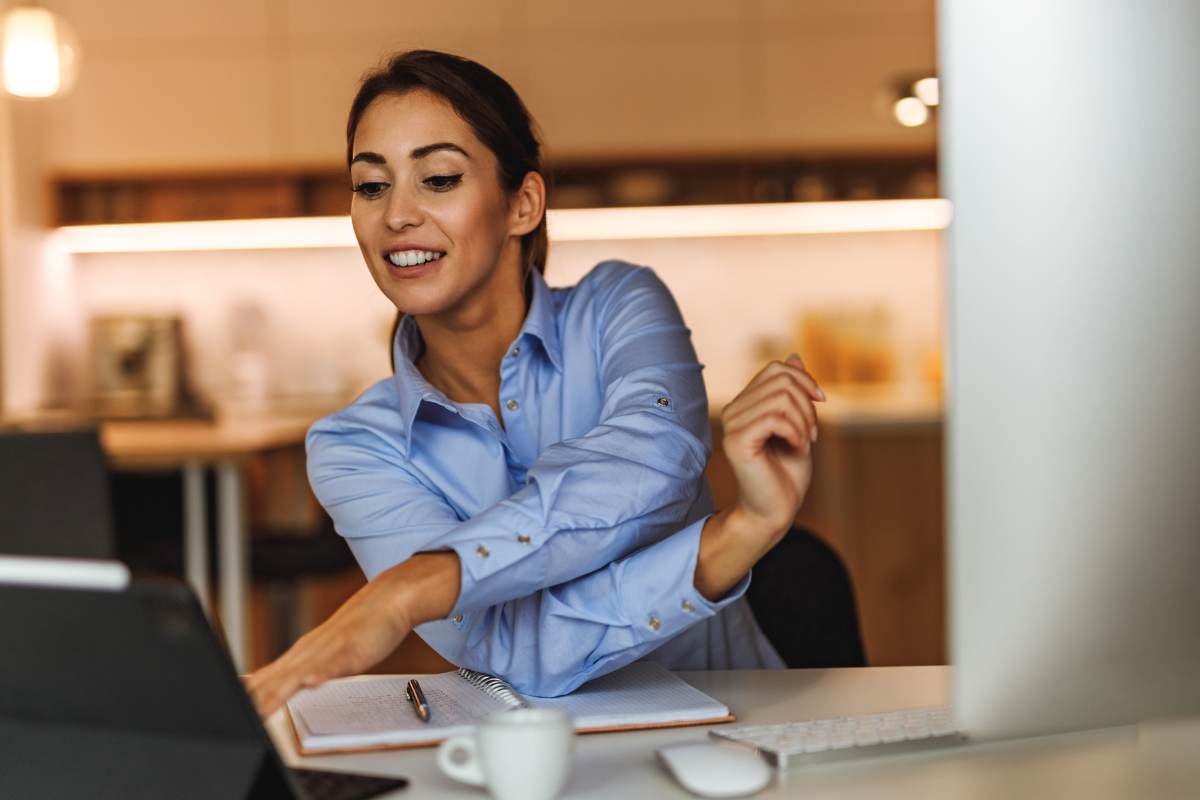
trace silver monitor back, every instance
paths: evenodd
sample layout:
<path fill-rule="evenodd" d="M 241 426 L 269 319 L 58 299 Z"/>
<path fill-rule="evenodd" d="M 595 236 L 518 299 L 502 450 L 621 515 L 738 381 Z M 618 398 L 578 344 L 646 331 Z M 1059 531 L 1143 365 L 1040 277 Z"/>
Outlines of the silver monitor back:
<path fill-rule="evenodd" d="M 958 721 L 972 737 L 1007 736 L 1120 724 L 1153 717 L 1200 711 L 1200 4 L 1194 0 L 940 0 L 943 186 L 955 209 L 948 240 L 947 462 L 952 654 Z"/>

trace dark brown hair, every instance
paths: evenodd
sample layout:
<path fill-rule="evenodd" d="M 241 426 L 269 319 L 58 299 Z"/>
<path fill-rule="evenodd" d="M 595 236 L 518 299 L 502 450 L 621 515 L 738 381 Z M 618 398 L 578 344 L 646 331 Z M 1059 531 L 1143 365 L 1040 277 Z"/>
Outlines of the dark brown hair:
<path fill-rule="evenodd" d="M 541 147 L 534 120 L 517 94 L 505 80 L 487 68 L 466 58 L 432 50 L 412 50 L 394 55 L 385 66 L 368 73 L 364 78 L 351 106 L 347 126 L 347 165 L 352 160 L 355 134 L 361 117 L 372 101 L 385 94 L 402 94 L 417 89 L 424 89 L 446 100 L 472 129 L 474 134 L 497 158 L 500 185 L 508 193 L 516 192 L 529 171 L 542 174 Z M 536 228 L 522 237 L 522 259 L 526 274 L 533 268 L 543 273 L 549 247 L 544 213 Z"/>

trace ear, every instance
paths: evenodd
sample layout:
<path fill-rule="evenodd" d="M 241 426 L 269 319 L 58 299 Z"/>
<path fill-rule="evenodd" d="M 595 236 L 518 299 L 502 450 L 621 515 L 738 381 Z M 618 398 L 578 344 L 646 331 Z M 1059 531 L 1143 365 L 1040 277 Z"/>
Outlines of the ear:
<path fill-rule="evenodd" d="M 534 230 L 542 219 L 545 212 L 546 192 L 544 180 L 541 174 L 530 171 L 524 178 L 521 185 L 512 196 L 509 213 L 509 235 L 521 236 Z"/>

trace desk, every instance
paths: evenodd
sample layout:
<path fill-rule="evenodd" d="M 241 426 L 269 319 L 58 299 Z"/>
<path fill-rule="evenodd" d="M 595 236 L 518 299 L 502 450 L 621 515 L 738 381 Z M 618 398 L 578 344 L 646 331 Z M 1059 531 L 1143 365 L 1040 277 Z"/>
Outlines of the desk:
<path fill-rule="evenodd" d="M 784 771 L 758 798 L 962 798 L 1134 798 L 1196 797 L 1200 782 L 1200 718 L 1029 739 L 989 743 Z M 944 666 L 827 670 L 679 672 L 689 683 L 730 705 L 743 724 L 764 724 L 942 703 L 948 695 L 949 670 Z M 590 798 L 690 798 L 655 761 L 654 748 L 673 741 L 706 739 L 705 727 L 579 736 L 574 768 L 563 800 Z M 268 728 L 289 765 L 408 776 L 410 787 L 387 798 L 485 798 L 480 790 L 454 782 L 437 771 L 434 749 L 298 758 L 281 712 L 269 719 Z"/>
<path fill-rule="evenodd" d="M 246 608 L 249 573 L 247 554 L 248 539 L 242 465 L 247 456 L 276 448 L 302 443 L 313 416 L 304 416 L 233 421 L 214 423 L 191 420 L 106 422 L 101 425 L 101 440 L 112 467 L 119 470 L 180 469 L 183 474 L 184 496 L 184 574 L 205 609 L 210 608 L 209 565 L 206 543 L 207 528 L 204 477 L 205 467 L 214 466 L 216 475 L 220 615 L 233 661 L 239 670 L 245 669 L 249 628 Z"/>

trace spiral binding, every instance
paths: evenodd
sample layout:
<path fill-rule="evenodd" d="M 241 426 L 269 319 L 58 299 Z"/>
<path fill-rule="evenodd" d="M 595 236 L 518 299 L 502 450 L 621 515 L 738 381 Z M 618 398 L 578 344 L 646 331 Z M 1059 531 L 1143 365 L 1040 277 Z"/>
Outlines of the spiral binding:
<path fill-rule="evenodd" d="M 530 708 L 531 706 L 517 693 L 513 687 L 500 678 L 484 673 L 460 667 L 457 673 L 481 691 L 488 695 L 505 703 L 511 709 Z"/>

